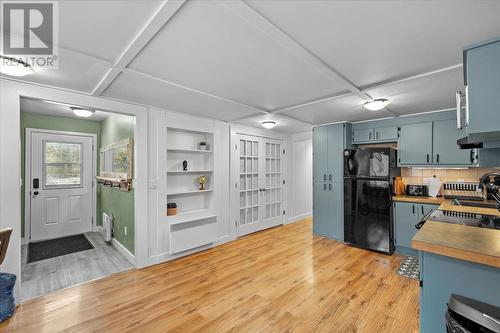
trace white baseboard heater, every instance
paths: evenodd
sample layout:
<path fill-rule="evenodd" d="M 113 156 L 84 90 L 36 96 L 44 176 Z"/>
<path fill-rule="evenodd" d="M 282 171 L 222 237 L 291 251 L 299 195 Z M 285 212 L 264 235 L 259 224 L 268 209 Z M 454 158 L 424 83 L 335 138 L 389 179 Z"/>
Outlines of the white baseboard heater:
<path fill-rule="evenodd" d="M 106 242 L 111 242 L 112 240 L 112 232 L 113 222 L 113 218 L 112 216 L 105 213 L 103 213 L 103 219 L 102 217 L 103 224 L 103 228 L 102 233 L 103 237 Z"/>

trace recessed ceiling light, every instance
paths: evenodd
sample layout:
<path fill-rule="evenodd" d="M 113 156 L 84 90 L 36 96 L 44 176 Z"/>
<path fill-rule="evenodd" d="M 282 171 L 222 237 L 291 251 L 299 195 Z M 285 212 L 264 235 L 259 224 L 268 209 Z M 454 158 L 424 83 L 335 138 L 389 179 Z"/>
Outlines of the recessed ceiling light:
<path fill-rule="evenodd" d="M 387 99 L 382 98 L 378 99 L 375 99 L 371 101 L 369 101 L 363 104 L 363 108 L 364 108 L 370 111 L 376 111 L 380 110 L 384 108 L 389 104 L 389 100 Z"/>
<path fill-rule="evenodd" d="M 18 76 L 16 77 L 24 76 L 35 73 L 34 69 L 28 64 L 20 59 L 16 59 L 8 56 L 0 55 L 1 64 L 0 65 L 0 72 L 12 76 Z"/>
<path fill-rule="evenodd" d="M 79 107 L 70 107 L 70 108 L 76 116 L 81 117 L 87 118 L 91 116 L 92 116 L 95 111 L 90 109 L 87 109 Z"/>
<path fill-rule="evenodd" d="M 260 125 L 266 129 L 271 129 L 275 127 L 276 126 L 276 122 L 274 121 L 263 121 Z"/>

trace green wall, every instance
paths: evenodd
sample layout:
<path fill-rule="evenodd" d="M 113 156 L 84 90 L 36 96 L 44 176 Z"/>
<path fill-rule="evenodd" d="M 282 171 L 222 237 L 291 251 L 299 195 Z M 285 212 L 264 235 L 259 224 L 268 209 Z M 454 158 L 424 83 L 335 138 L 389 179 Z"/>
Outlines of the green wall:
<path fill-rule="evenodd" d="M 24 237 L 25 231 L 25 218 L 24 214 L 25 204 L 25 198 L 24 194 L 25 189 L 24 185 L 28 180 L 25 179 L 25 158 L 26 136 L 26 128 L 30 128 L 54 130 L 75 132 L 90 133 L 97 134 L 97 147 L 100 147 L 100 141 L 101 123 L 98 121 L 62 117 L 58 117 L 38 114 L 21 112 L 21 177 L 23 178 L 23 182 L 21 190 L 21 231 L 22 237 Z M 98 159 L 96 162 L 98 168 Z M 100 205 L 98 201 L 96 205 Z"/>
<path fill-rule="evenodd" d="M 135 118 L 126 116 L 112 115 L 102 122 L 92 120 L 58 117 L 29 113 L 21 112 L 21 154 L 22 158 L 21 162 L 22 174 L 23 180 L 25 173 L 25 138 L 26 128 L 32 128 L 65 131 L 89 133 L 97 134 L 97 147 L 101 147 L 128 138 L 134 138 Z M 105 212 L 113 216 L 114 220 L 114 233 L 113 237 L 129 250 L 131 253 L 135 253 L 134 238 L 134 192 L 133 188 L 130 192 L 125 192 L 115 188 L 98 184 L 97 189 L 97 225 L 102 225 L 102 213 Z M 22 210 L 21 219 L 21 223 L 22 237 L 24 237 L 24 209 L 25 205 L 24 194 L 24 179 L 21 194 L 21 206 Z M 99 168 L 99 154 L 97 154 L 97 168 Z M 127 235 L 125 235 L 125 225 L 127 228 Z"/>
<path fill-rule="evenodd" d="M 113 237 L 133 254 L 135 253 L 134 240 L 134 190 L 127 192 L 122 191 L 117 188 L 113 188 L 99 184 L 97 189 L 98 193 L 98 202 L 99 200 L 97 219 L 98 225 L 102 225 L 102 213 L 104 212 L 113 216 L 114 222 L 114 228 Z M 101 122 L 100 130 L 101 146 L 105 146 L 121 140 L 134 137 L 135 118 L 126 116 L 113 115 Z M 125 235 L 125 227 L 127 227 L 127 235 Z"/>

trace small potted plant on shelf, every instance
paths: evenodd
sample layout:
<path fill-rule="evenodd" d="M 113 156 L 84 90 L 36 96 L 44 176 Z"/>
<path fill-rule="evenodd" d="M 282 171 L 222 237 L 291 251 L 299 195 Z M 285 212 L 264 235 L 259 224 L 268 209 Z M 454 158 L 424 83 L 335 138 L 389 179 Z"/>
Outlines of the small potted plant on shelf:
<path fill-rule="evenodd" d="M 206 142 L 200 142 L 199 145 L 199 150 L 208 150 L 208 146 Z"/>

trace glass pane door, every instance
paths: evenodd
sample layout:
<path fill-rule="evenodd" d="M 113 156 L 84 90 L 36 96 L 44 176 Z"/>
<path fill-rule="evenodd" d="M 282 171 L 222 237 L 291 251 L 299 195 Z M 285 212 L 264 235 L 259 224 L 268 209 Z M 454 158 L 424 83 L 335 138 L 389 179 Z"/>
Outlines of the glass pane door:
<path fill-rule="evenodd" d="M 245 225 L 257 222 L 259 221 L 259 142 L 255 140 L 240 139 L 239 143 L 240 159 L 240 180 L 239 184 L 240 194 L 240 225 Z"/>
<path fill-rule="evenodd" d="M 265 218 L 269 219 L 277 217 L 281 217 L 282 192 L 281 187 L 282 183 L 281 162 L 281 144 L 271 141 L 266 141 L 265 146 L 265 193 L 264 197 L 265 211 Z"/>

